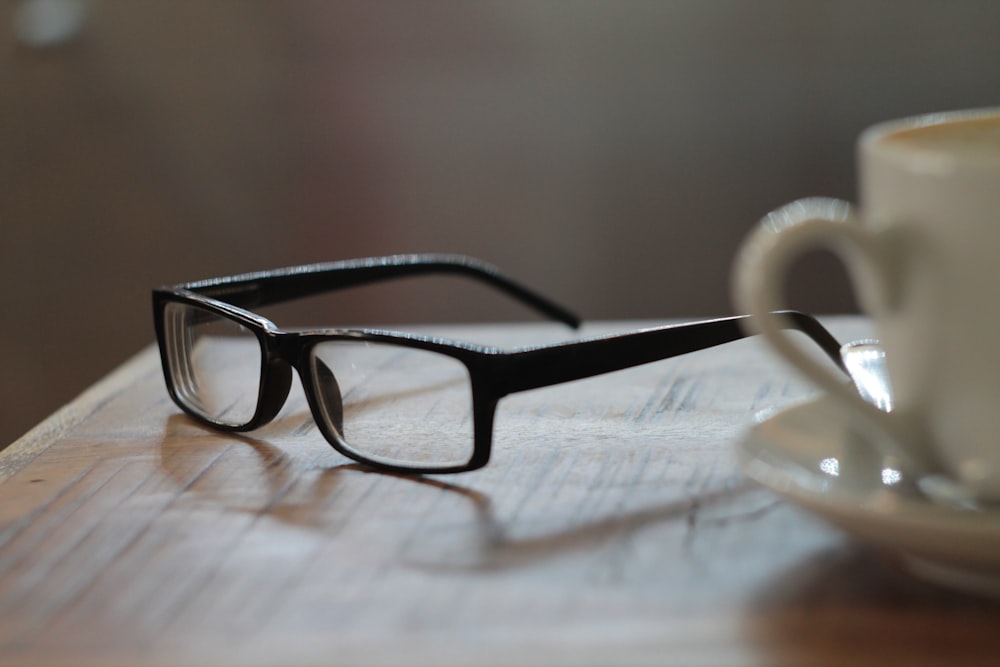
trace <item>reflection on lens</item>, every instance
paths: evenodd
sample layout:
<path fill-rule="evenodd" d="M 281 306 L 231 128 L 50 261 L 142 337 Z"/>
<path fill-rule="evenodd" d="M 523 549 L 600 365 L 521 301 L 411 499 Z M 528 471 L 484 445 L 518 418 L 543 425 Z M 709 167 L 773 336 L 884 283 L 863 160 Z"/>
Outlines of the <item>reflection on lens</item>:
<path fill-rule="evenodd" d="M 205 309 L 183 303 L 168 303 L 165 310 L 165 326 L 169 367 L 177 396 L 187 407 L 206 418 L 222 425 L 241 426 L 251 422 L 257 407 L 262 361 L 261 345 L 255 335 L 239 323 Z"/>
<path fill-rule="evenodd" d="M 315 391 L 322 404 L 323 417 L 329 428 L 339 434 L 346 447 L 363 457 L 384 464 L 426 468 L 460 466 L 469 462 L 473 451 L 473 427 L 471 383 L 465 365 L 453 357 L 409 347 L 362 341 L 326 341 L 317 345 L 312 352 L 312 373 Z"/>

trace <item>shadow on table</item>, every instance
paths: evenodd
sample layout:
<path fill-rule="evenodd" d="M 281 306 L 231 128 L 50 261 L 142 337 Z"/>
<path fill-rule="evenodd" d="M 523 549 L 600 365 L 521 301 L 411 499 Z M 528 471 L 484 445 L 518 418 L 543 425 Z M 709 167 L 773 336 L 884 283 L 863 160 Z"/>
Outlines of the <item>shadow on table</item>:
<path fill-rule="evenodd" d="M 320 509 L 331 502 L 348 474 L 364 474 L 444 492 L 469 504 L 473 519 L 450 518 L 446 523 L 429 527 L 417 538 L 403 545 L 398 555 L 402 565 L 429 570 L 493 570 L 514 568 L 628 539 L 644 528 L 668 522 L 694 523 L 696 513 L 735 501 L 755 487 L 743 480 L 720 480 L 716 488 L 710 488 L 672 500 L 645 507 L 572 523 L 563 515 L 553 516 L 551 524 L 525 535 L 517 519 L 506 522 L 498 518 L 491 496 L 471 487 L 438 478 L 377 471 L 357 463 L 327 465 L 325 444 L 319 459 L 310 463 L 293 457 L 281 447 L 241 433 L 218 433 L 202 427 L 181 414 L 168 417 L 159 450 L 161 467 L 191 494 L 189 471 L 175 463 L 190 456 L 190 438 L 177 438 L 177 433 L 198 433 L 197 438 L 213 444 L 213 465 L 235 446 L 246 446 L 258 458 L 258 480 L 267 488 L 233 493 L 217 488 L 209 492 L 214 501 L 226 504 L 226 510 L 259 514 L 304 528 L 321 529 L 324 524 Z M 306 429 L 311 416 L 291 415 L 266 427 L 268 432 L 285 433 Z"/>

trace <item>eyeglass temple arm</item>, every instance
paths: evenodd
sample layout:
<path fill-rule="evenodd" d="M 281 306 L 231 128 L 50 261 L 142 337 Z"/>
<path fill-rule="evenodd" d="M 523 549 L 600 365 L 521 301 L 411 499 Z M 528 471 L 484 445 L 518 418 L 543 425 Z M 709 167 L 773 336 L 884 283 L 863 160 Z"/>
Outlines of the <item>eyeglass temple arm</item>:
<path fill-rule="evenodd" d="M 326 292 L 406 277 L 431 274 L 457 274 L 480 280 L 545 315 L 577 329 L 581 319 L 549 299 L 503 275 L 495 266 L 467 256 L 442 254 L 409 254 L 365 258 L 298 266 L 194 282 L 178 286 L 245 308 L 254 308 L 316 295 Z"/>
<path fill-rule="evenodd" d="M 512 352 L 505 356 L 507 384 L 505 393 L 522 391 L 590 377 L 661 360 L 734 341 L 748 336 L 743 326 L 752 316 L 732 317 L 663 327 L 615 336 L 547 346 Z M 837 366 L 846 371 L 839 352 L 841 344 L 813 317 L 799 311 L 780 311 L 784 328 L 798 330 L 812 339 Z"/>

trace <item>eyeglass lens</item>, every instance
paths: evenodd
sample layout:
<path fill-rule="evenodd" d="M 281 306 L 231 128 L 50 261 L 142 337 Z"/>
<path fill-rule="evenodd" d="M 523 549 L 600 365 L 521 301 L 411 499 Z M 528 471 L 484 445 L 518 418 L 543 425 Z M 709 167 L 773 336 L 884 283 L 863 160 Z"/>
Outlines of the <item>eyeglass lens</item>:
<path fill-rule="evenodd" d="M 181 303 L 168 303 L 164 310 L 168 361 L 176 395 L 189 409 L 218 424 L 237 427 L 249 423 L 256 413 L 260 386 L 262 359 L 261 345 L 256 336 L 238 322 L 203 308 Z"/>
<path fill-rule="evenodd" d="M 471 382 L 466 365 L 452 357 L 411 347 L 363 341 L 337 340 L 320 342 L 313 348 L 311 360 L 314 389 L 328 428 L 340 435 L 343 445 L 362 457 L 384 464 L 419 468 L 462 466 L 471 459 L 473 451 L 473 423 Z"/>

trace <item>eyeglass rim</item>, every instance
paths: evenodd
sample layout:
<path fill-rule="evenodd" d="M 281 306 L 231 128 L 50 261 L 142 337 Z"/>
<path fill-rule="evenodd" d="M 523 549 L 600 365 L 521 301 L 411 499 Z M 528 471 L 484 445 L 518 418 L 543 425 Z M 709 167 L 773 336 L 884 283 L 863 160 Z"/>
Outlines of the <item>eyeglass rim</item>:
<path fill-rule="evenodd" d="M 154 324 L 163 372 L 166 382 L 168 393 L 175 404 L 187 414 L 200 422 L 218 430 L 229 432 L 242 432 L 252 430 L 262 425 L 261 412 L 263 397 L 268 378 L 268 346 L 266 333 L 269 328 L 274 329 L 275 325 L 259 315 L 211 298 L 178 289 L 174 290 L 153 290 Z M 257 399 L 252 417 L 247 421 L 237 424 L 218 421 L 192 407 L 180 394 L 177 387 L 178 381 L 174 374 L 166 322 L 167 309 L 171 302 L 196 307 L 224 317 L 241 325 L 256 337 L 260 350 L 260 374 Z"/>
<path fill-rule="evenodd" d="M 291 331 L 283 330 L 265 317 L 225 302 L 181 288 L 161 288 L 154 291 L 154 317 L 162 368 L 170 397 L 184 412 L 201 423 L 220 431 L 239 433 L 255 430 L 271 421 L 288 396 L 283 376 L 279 390 L 274 389 L 273 373 L 298 372 L 313 420 L 328 443 L 345 456 L 385 471 L 430 474 L 464 472 L 480 468 L 489 461 L 493 439 L 483 434 L 492 432 L 493 410 L 498 400 L 484 383 L 491 374 L 482 372 L 482 367 L 502 355 L 502 350 L 473 343 L 411 333 L 376 329 L 332 328 Z M 450 465 L 393 464 L 384 460 L 368 457 L 342 438 L 323 416 L 314 371 L 310 362 L 316 345 L 332 341 L 366 342 L 418 349 L 453 358 L 464 365 L 468 373 L 471 390 L 473 441 L 469 459 L 463 463 Z M 256 337 L 261 351 L 260 376 L 257 401 L 252 418 L 240 425 L 216 421 L 192 407 L 179 393 L 170 362 L 165 319 L 166 307 L 172 303 L 180 303 L 212 312 L 242 325 Z M 294 347 L 296 355 L 283 355 L 280 346 Z M 281 400 L 268 398 L 279 393 Z"/>

